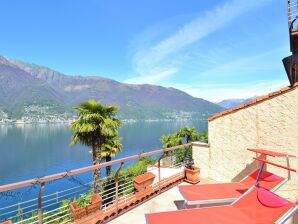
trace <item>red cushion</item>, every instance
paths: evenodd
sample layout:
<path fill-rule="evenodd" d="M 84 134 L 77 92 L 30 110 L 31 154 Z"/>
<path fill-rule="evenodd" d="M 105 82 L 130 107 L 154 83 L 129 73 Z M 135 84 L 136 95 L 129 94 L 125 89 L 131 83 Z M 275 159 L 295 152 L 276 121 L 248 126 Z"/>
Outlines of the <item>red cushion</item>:
<path fill-rule="evenodd" d="M 258 191 L 257 195 L 259 202 L 263 204 L 265 206 L 273 208 L 281 207 L 289 204 L 289 202 L 285 199 L 263 188 L 259 188 Z"/>
<path fill-rule="evenodd" d="M 266 177 L 262 178 L 260 178 L 264 181 L 271 182 L 278 181 L 282 179 L 283 179 L 283 178 L 277 175 L 273 174 L 270 175 Z"/>

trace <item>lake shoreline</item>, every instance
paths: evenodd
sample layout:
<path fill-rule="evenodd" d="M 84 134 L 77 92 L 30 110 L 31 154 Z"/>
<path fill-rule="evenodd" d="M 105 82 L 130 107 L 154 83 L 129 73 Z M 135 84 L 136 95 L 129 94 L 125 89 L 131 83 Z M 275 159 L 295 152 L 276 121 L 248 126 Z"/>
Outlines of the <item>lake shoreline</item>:
<path fill-rule="evenodd" d="M 58 124 L 65 125 L 69 125 L 75 120 L 73 119 L 69 120 L 61 121 L 42 121 L 44 120 L 38 121 L 27 121 L 17 120 L 2 122 L 0 122 L 0 126 L 11 125 L 54 125 Z M 148 123 L 153 122 L 182 122 L 197 121 L 201 121 L 203 122 L 208 120 L 204 119 L 146 119 L 142 120 L 128 119 L 125 119 L 121 120 L 124 124 L 129 123 L 148 122 Z"/>

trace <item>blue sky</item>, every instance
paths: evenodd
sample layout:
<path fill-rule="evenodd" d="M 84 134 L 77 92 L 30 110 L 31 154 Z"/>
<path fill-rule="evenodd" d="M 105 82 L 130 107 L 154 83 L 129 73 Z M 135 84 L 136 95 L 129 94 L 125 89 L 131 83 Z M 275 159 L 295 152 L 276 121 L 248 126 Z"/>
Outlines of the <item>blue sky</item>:
<path fill-rule="evenodd" d="M 71 0 L 28 0 L 24 1 L 16 0 L 2 0 L 0 10 L 0 54 L 13 58 L 46 66 L 69 75 L 98 75 L 129 83 L 147 83 L 175 87 L 185 91 L 194 96 L 216 101 L 228 98 L 244 98 L 264 94 L 288 85 L 288 81 L 281 62 L 282 57 L 290 55 L 287 25 L 286 0 L 215 0 L 211 1 L 191 0 Z"/>

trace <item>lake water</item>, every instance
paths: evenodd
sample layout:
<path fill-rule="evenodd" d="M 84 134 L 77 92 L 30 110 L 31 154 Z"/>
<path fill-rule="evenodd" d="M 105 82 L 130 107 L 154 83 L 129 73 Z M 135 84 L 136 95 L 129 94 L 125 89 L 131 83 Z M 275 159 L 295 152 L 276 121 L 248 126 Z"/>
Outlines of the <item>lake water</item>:
<path fill-rule="evenodd" d="M 0 185 L 11 183 L 52 174 L 86 166 L 91 165 L 91 157 L 86 147 L 80 145 L 70 146 L 70 141 L 72 134 L 69 130 L 67 125 L 2 125 L 0 128 Z M 183 126 L 187 125 L 195 127 L 200 131 L 205 131 L 207 128 L 207 121 L 196 120 L 198 121 L 164 122 L 145 122 L 127 123 L 120 129 L 120 134 L 123 139 L 122 143 L 124 148 L 122 152 L 118 154 L 116 158 L 121 158 L 143 152 L 161 148 L 160 137 L 163 135 L 173 133 Z M 45 185 L 45 195 L 59 190 L 76 185 L 68 180 L 59 180 Z M 85 173 L 79 177 L 83 182 L 91 181 L 92 173 Z M 31 193 L 15 200 L 26 200 L 29 198 L 37 196 L 37 189 Z M 0 199 L 0 206 L 7 203 L 10 198 L 6 198 L 5 202 Z"/>

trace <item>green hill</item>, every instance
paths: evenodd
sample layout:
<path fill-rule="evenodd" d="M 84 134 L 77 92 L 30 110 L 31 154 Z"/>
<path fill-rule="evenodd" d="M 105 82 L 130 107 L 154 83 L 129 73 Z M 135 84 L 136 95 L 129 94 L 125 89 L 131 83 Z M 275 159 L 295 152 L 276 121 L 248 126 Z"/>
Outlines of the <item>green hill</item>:
<path fill-rule="evenodd" d="M 4 57 L 0 57 L 0 97 L 1 109 L 9 114 L 13 117 L 20 117 L 24 112 L 24 107 L 34 105 L 49 106 L 58 113 L 69 112 L 73 111 L 72 107 L 77 104 L 85 100 L 92 98 L 106 104 L 117 104 L 120 108 L 120 117 L 124 119 L 168 119 L 191 118 L 204 119 L 209 116 L 222 110 L 222 107 L 203 99 L 193 97 L 184 92 L 174 88 L 167 88 L 160 86 L 144 84 L 146 85 L 140 85 L 126 84 L 102 77 L 68 76 L 61 73 L 42 66 L 9 59 Z"/>

